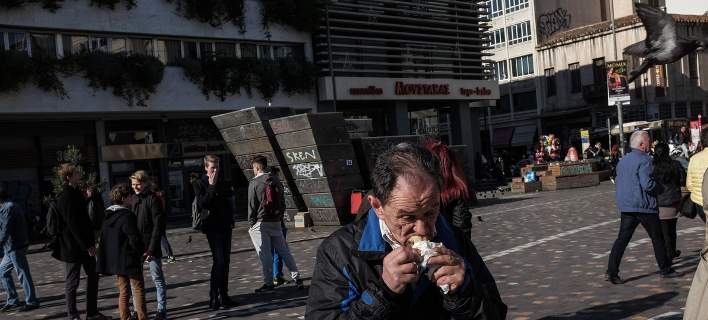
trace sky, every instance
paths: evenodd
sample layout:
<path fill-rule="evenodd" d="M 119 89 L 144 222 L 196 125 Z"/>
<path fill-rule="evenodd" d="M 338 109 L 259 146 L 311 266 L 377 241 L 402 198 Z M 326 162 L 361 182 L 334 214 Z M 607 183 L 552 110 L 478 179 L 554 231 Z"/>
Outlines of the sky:
<path fill-rule="evenodd" d="M 667 11 L 668 13 L 683 14 L 689 14 L 702 15 L 708 11 L 708 1 L 704 0 L 666 0 Z"/>

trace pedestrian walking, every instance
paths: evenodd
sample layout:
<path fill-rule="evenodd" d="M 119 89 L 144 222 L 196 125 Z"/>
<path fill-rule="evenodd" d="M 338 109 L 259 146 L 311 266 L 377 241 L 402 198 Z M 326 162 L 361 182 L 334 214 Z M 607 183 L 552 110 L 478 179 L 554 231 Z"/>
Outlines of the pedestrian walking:
<path fill-rule="evenodd" d="M 676 238 L 677 240 L 676 226 L 678 218 L 678 208 L 682 197 L 681 192 L 681 187 L 685 184 L 686 176 L 685 172 L 681 164 L 671 158 L 668 144 L 662 142 L 657 144 L 654 149 L 653 163 L 654 167 L 654 179 L 661 184 L 663 191 L 657 195 L 657 202 L 663 237 L 667 254 L 670 260 L 680 256 L 681 251 L 676 249 Z"/>
<path fill-rule="evenodd" d="M 424 143 L 424 147 L 434 154 L 439 161 L 441 170 L 440 175 L 442 177 L 441 204 L 441 214 L 452 227 L 455 232 L 467 239 L 471 239 L 472 217 L 469 204 L 470 196 L 467 179 L 461 166 L 455 154 L 445 145 L 441 141 L 432 140 Z"/>
<path fill-rule="evenodd" d="M 150 274 L 156 288 L 157 302 L 157 309 L 156 320 L 162 320 L 167 319 L 167 298 L 166 285 L 162 262 L 161 242 L 162 238 L 165 234 L 165 216 L 160 201 L 150 189 L 151 179 L 149 175 L 143 170 L 138 170 L 130 176 L 131 184 L 134 194 L 130 200 L 131 206 L 131 211 L 136 215 L 137 221 L 137 228 L 141 235 L 144 246 L 143 260 L 148 263 Z"/>
<path fill-rule="evenodd" d="M 285 209 L 284 188 L 277 175 L 267 172 L 267 159 L 262 156 L 255 156 L 252 161 L 252 167 L 255 177 L 249 182 L 248 195 L 248 219 L 251 225 L 249 232 L 250 237 L 261 262 L 265 284 L 255 292 L 265 292 L 274 290 L 273 269 L 273 261 L 272 250 L 274 250 L 287 266 L 298 289 L 304 289 L 304 285 L 294 259 L 286 243 L 281 226 Z"/>
<path fill-rule="evenodd" d="M 708 320 L 708 223 L 705 228 L 704 244 L 700 252 L 700 256 L 699 263 L 695 272 L 686 302 L 685 310 L 683 316 L 683 320 Z M 704 174 L 701 193 L 703 197 L 708 197 L 708 170 Z M 708 206 L 704 206 L 704 209 L 708 210 Z"/>
<path fill-rule="evenodd" d="M 616 190 L 616 203 L 621 215 L 620 229 L 618 237 L 615 241 L 609 257 L 606 279 L 615 285 L 624 283 L 619 274 L 619 268 L 623 254 L 637 226 L 641 224 L 647 232 L 651 239 L 660 274 L 663 278 L 670 278 L 679 276 L 671 266 L 671 260 L 667 254 L 661 229 L 656 196 L 662 193 L 662 185 L 656 182 L 653 176 L 654 170 L 651 156 L 648 154 L 652 145 L 647 131 L 636 131 L 631 135 L 630 142 L 631 152 L 624 156 L 617 165 Z"/>
<path fill-rule="evenodd" d="M 100 275 L 115 275 L 117 287 L 119 291 L 118 304 L 120 320 L 131 320 L 131 313 L 129 307 L 129 303 L 132 291 L 135 313 L 137 320 L 147 320 L 147 311 L 145 299 L 143 271 L 143 255 L 145 251 L 141 234 L 138 229 L 136 217 L 131 210 L 126 207 L 131 194 L 130 187 L 126 184 L 122 183 L 113 187 L 110 192 L 110 196 L 112 205 L 106 209 L 97 256 L 97 270 Z"/>
<path fill-rule="evenodd" d="M 168 210 L 166 196 L 164 191 L 159 188 L 158 184 L 153 181 L 150 185 L 150 189 L 152 193 L 156 196 L 159 201 L 159 203 L 164 215 L 164 220 L 167 221 L 168 214 Z M 161 247 L 168 263 L 173 263 L 176 261 L 173 249 L 167 237 L 166 231 L 161 238 Z"/>
<path fill-rule="evenodd" d="M 697 214 L 703 221 L 705 224 L 706 220 L 705 212 L 703 209 L 703 197 L 701 187 L 702 187 L 704 174 L 708 167 L 708 130 L 703 130 L 701 134 L 701 143 L 703 147 L 703 150 L 695 154 L 690 158 L 687 171 L 686 183 L 686 187 L 690 193 L 690 198 L 695 205 Z"/>
<path fill-rule="evenodd" d="M 57 200 L 56 207 L 60 219 L 64 227 L 57 236 L 56 243 L 53 247 L 52 256 L 58 260 L 65 262 L 65 299 L 68 318 L 72 320 L 81 319 L 76 305 L 77 291 L 80 281 L 80 272 L 82 267 L 86 276 L 87 287 L 86 292 L 86 320 L 100 320 L 108 318 L 99 312 L 97 304 L 98 280 L 95 257 L 96 253 L 94 231 L 100 227 L 93 225 L 88 213 L 88 207 L 89 201 L 86 197 L 87 193 L 80 191 L 82 176 L 81 171 L 71 164 L 62 164 L 57 172 L 63 184 L 63 189 Z M 97 193 L 92 195 L 97 197 Z"/>
<path fill-rule="evenodd" d="M 424 148 L 403 142 L 378 156 L 372 177 L 373 195 L 368 197 L 372 208 L 364 218 L 346 226 L 330 235 L 319 247 L 305 314 L 306 319 L 504 319 L 508 308 L 502 301 L 493 278 L 471 241 L 455 235 L 446 220 L 439 215 L 442 184 L 439 164 L 435 157 Z M 429 256 L 425 268 L 419 251 L 408 246 L 411 240 L 428 239 L 439 246 L 435 250 L 437 256 Z"/>
<path fill-rule="evenodd" d="M 9 194 L 0 183 L 0 249 L 3 255 L 0 265 L 0 274 L 7 298 L 5 305 L 0 310 L 0 311 L 5 312 L 13 311 L 19 308 L 20 311 L 28 311 L 37 309 L 39 305 L 28 262 L 26 256 L 26 252 L 29 245 L 29 232 L 24 212 L 22 207 L 15 204 L 11 199 Z M 13 269 L 16 271 L 18 278 L 21 283 L 24 294 L 25 305 L 20 304 L 12 274 Z"/>
<path fill-rule="evenodd" d="M 205 174 L 193 182 L 194 192 L 198 210 L 202 211 L 207 210 L 209 215 L 202 223 L 202 232 L 206 234 L 212 257 L 212 265 L 210 281 L 209 308 L 214 310 L 233 307 L 237 304 L 228 296 L 228 278 L 230 261 L 233 220 L 233 214 L 228 198 L 232 196 L 232 190 L 225 180 L 220 170 L 220 161 L 218 157 L 213 155 L 208 155 L 203 158 Z"/>

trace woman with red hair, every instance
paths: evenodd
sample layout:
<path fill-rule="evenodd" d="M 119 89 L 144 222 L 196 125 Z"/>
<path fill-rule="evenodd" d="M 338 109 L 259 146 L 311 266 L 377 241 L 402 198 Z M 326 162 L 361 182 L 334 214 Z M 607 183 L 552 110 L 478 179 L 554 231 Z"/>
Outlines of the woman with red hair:
<path fill-rule="evenodd" d="M 464 172 L 455 154 L 446 145 L 439 141 L 435 140 L 423 141 L 423 146 L 430 151 L 439 159 L 443 184 L 441 192 L 441 213 L 452 227 L 455 232 L 467 239 L 471 239 L 471 214 L 469 210 L 470 192 Z"/>

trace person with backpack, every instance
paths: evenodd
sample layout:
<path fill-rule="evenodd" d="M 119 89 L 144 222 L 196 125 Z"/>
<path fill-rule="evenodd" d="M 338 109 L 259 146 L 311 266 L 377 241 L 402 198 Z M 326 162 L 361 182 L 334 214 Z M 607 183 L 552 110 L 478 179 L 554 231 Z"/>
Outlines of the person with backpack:
<path fill-rule="evenodd" d="M 228 199 L 233 193 L 220 171 L 220 159 L 214 155 L 208 155 L 203 158 L 205 174 L 200 178 L 194 181 L 193 185 L 195 197 L 192 208 L 193 222 L 193 228 L 200 231 L 206 235 L 209 245 L 213 262 L 210 275 L 210 293 L 209 308 L 214 311 L 223 308 L 230 308 L 236 306 L 235 302 L 228 296 L 228 277 L 230 261 L 233 222 L 233 213 Z"/>
<path fill-rule="evenodd" d="M 272 248 L 276 251 L 289 270 L 297 288 L 304 289 L 304 285 L 293 257 L 284 238 L 281 225 L 285 209 L 284 188 L 277 175 L 267 172 L 267 159 L 263 156 L 255 156 L 252 161 L 252 167 L 255 177 L 249 182 L 248 193 L 248 218 L 250 225 L 249 234 L 261 263 L 264 279 L 264 285 L 254 291 L 257 293 L 271 291 L 275 288 L 273 281 L 273 263 Z"/>
<path fill-rule="evenodd" d="M 143 272 L 143 258 L 144 248 L 141 234 L 138 230 L 136 217 L 127 207 L 127 201 L 131 195 L 130 187 L 124 182 L 113 187 L 110 192 L 112 205 L 105 210 L 105 218 L 102 229 L 97 257 L 97 269 L 99 274 L 106 275 L 116 275 L 116 283 L 119 291 L 118 302 L 118 307 L 121 320 L 131 318 L 129 303 L 131 295 L 131 288 L 134 299 L 135 316 L 137 320 L 147 320 Z"/>
<path fill-rule="evenodd" d="M 143 256 L 143 260 L 148 262 L 150 274 L 156 288 L 157 302 L 157 313 L 155 319 L 160 320 L 167 319 L 167 301 L 166 284 L 162 264 L 161 240 L 166 231 L 165 216 L 161 206 L 160 201 L 152 192 L 149 188 L 151 181 L 150 177 L 144 170 L 139 170 L 130 176 L 131 186 L 135 193 L 130 201 L 132 212 L 137 216 L 137 226 L 142 238 L 145 248 Z"/>
<path fill-rule="evenodd" d="M 283 277 L 283 260 L 278 254 L 276 250 L 273 247 L 271 251 L 273 256 L 273 283 L 275 287 L 290 283 L 289 281 Z M 283 214 L 283 218 L 281 221 L 281 227 L 283 232 L 283 236 L 286 241 L 287 239 L 287 228 L 284 220 L 285 216 Z M 270 166 L 270 173 L 273 175 L 278 176 L 280 169 L 275 166 Z"/>
<path fill-rule="evenodd" d="M 58 260 L 65 262 L 65 296 L 68 318 L 72 320 L 81 319 L 76 304 L 81 269 L 83 268 L 87 278 L 86 301 L 86 320 L 98 320 L 109 319 L 98 311 L 97 301 L 98 291 L 98 275 L 96 271 L 96 244 L 94 231 L 101 227 L 93 224 L 88 213 L 89 204 L 88 193 L 81 191 L 82 173 L 77 167 L 71 164 L 62 164 L 57 172 L 63 184 L 63 190 L 56 201 L 54 225 L 56 229 L 52 231 L 56 235 L 53 247 L 52 256 Z M 98 197 L 97 193 L 93 193 L 92 197 Z"/>
<path fill-rule="evenodd" d="M 10 198 L 9 194 L 0 183 L 0 250 L 2 250 L 3 256 L 0 263 L 0 278 L 6 293 L 7 300 L 4 306 L 0 308 L 0 312 L 6 312 L 13 311 L 19 308 L 20 311 L 29 311 L 39 308 L 39 304 L 26 256 L 26 252 L 29 245 L 29 237 L 27 225 L 22 207 L 15 204 Z M 12 274 L 14 268 L 20 281 L 24 292 L 25 302 L 24 306 L 20 306 Z"/>
<path fill-rule="evenodd" d="M 161 190 L 157 184 L 154 182 L 150 185 L 150 189 L 157 198 L 158 198 L 160 206 L 163 211 L 165 216 L 165 220 L 167 220 L 168 211 L 167 210 L 167 203 L 166 199 L 165 192 Z M 165 254 L 167 259 L 167 263 L 174 263 L 176 260 L 174 256 L 174 252 L 169 241 L 165 232 L 161 239 L 161 247 Z"/>

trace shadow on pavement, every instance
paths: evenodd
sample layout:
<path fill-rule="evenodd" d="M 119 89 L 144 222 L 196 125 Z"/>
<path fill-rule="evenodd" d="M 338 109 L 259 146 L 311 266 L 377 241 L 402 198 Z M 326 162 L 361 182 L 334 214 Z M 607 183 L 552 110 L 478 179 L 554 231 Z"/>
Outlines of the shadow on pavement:
<path fill-rule="evenodd" d="M 673 268 L 679 273 L 681 277 L 685 276 L 686 274 L 693 273 L 699 263 L 699 259 L 697 255 L 683 256 L 674 260 L 673 263 Z M 638 280 L 651 276 L 659 276 L 657 272 L 653 273 L 645 274 L 623 279 L 627 283 L 632 282 Z"/>
<path fill-rule="evenodd" d="M 477 204 L 473 206 L 472 205 L 472 209 L 485 207 L 489 206 L 502 204 L 511 203 L 519 201 L 528 200 L 533 198 L 535 197 L 523 196 L 525 197 L 503 198 L 479 198 Z"/>
<path fill-rule="evenodd" d="M 606 320 L 621 319 L 626 319 L 663 304 L 679 295 L 678 292 L 673 291 L 653 295 L 638 299 L 629 300 L 596 306 L 591 307 L 574 312 L 540 318 L 542 320 L 567 319 L 602 319 Z"/>

